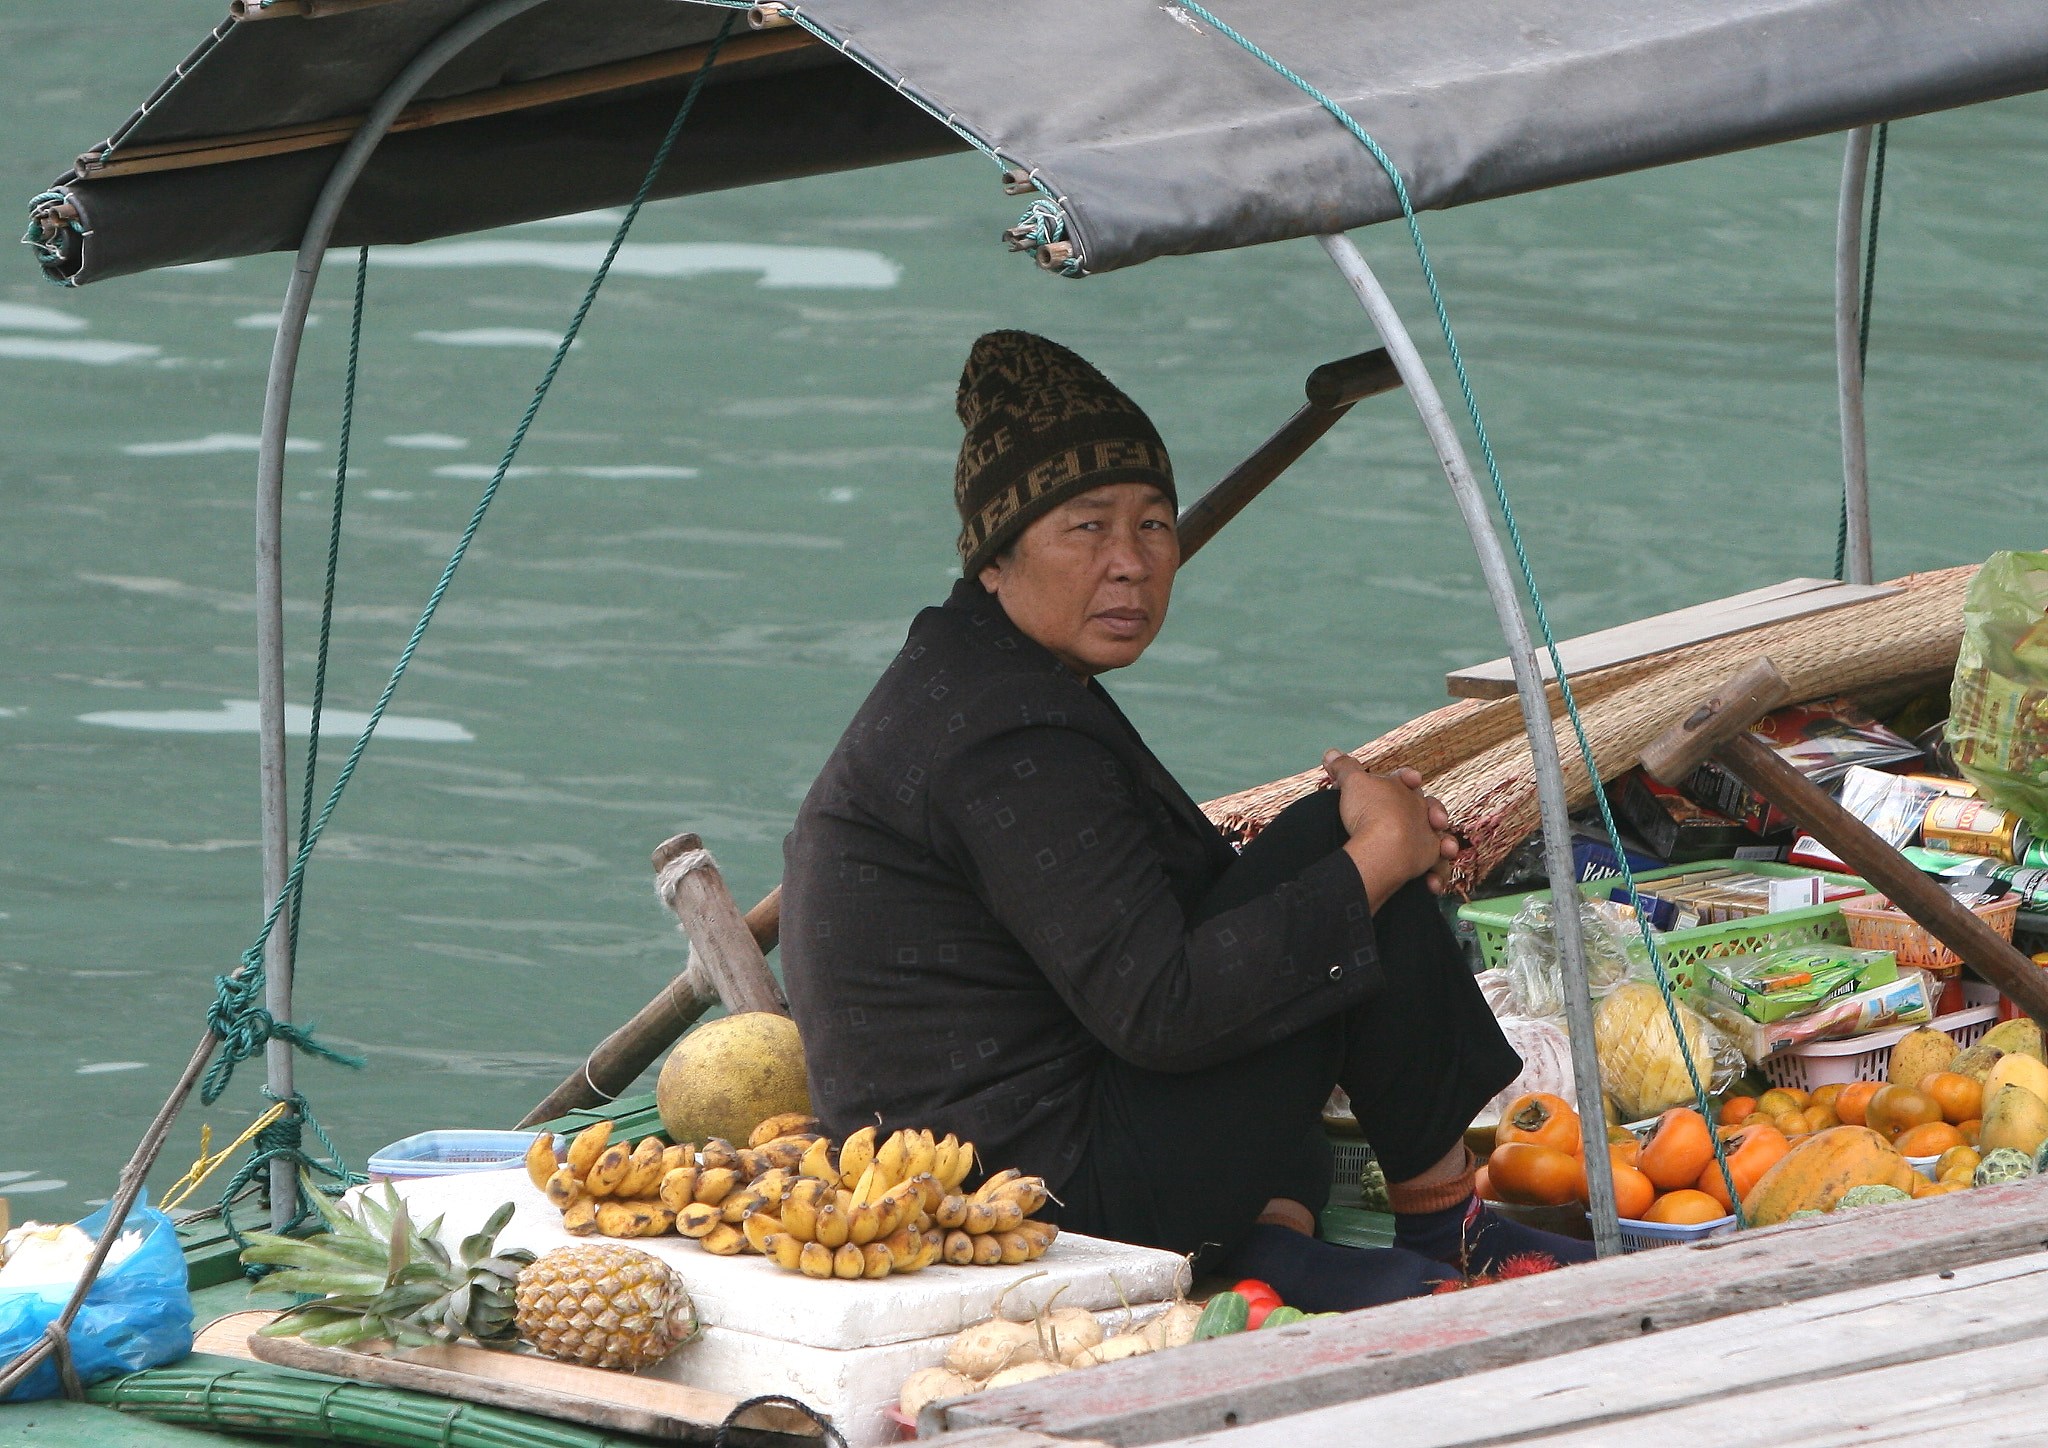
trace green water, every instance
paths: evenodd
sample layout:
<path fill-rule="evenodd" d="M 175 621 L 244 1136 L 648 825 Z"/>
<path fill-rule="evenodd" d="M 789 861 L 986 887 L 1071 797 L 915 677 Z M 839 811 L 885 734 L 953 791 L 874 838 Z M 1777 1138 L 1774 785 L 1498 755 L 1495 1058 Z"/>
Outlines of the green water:
<path fill-rule="evenodd" d="M 379 740 L 313 863 L 301 957 L 301 1019 L 369 1062 L 361 1074 L 311 1063 L 300 1081 L 350 1158 L 431 1126 L 510 1124 L 683 962 L 650 889 L 649 848 L 685 827 L 707 838 L 745 904 L 773 885 L 794 805 L 918 606 L 940 598 L 951 574 L 951 381 L 977 332 L 1021 325 L 1075 345 L 1152 410 L 1191 495 L 1287 415 L 1311 366 L 1367 346 L 1363 319 L 1312 242 L 1161 263 L 1077 284 L 1046 277 L 994 244 L 1016 209 L 981 161 L 958 158 L 650 207 L 635 243 L 734 243 L 750 271 L 666 276 L 657 250 L 613 278 L 393 708 L 419 737 Z M 284 260 L 265 257 L 63 292 L 40 281 L 23 250 L 0 281 L 0 480 L 6 520 L 0 620 L 0 1188 L 21 1216 L 67 1214 L 108 1193 L 117 1166 L 197 1037 L 212 981 L 247 944 L 260 913 L 253 741 L 229 701 L 253 699 L 249 451 Z M 1430 217 L 1426 228 L 1554 620 L 1575 633 L 1832 566 L 1838 476 L 1829 323 L 1837 139 L 1829 138 Z M 1499 652 L 1468 544 L 1403 397 L 1367 403 L 1185 572 L 1164 641 L 1111 687 L 1198 798 L 1291 772 L 1441 702 L 1443 671 Z M 1869 388 L 1879 576 L 2040 544 L 2048 103 L 2029 97 L 1895 128 Z M 374 268 L 330 704 L 367 709 L 547 354 L 585 275 L 525 265 Z M 127 113 L 215 18 L 214 0 L 0 4 L 5 196 L 24 199 Z M 345 265 L 325 283 L 302 377 L 288 521 L 292 700 L 306 702 L 346 315 Z M 1361 239 L 1434 355 L 1407 242 L 1386 227 Z M 232 1133 L 262 1104 L 249 1067 L 219 1107 L 187 1113 L 168 1157 L 189 1161 L 202 1120 Z M 512 228 L 501 239 L 589 247 L 605 223 Z"/>

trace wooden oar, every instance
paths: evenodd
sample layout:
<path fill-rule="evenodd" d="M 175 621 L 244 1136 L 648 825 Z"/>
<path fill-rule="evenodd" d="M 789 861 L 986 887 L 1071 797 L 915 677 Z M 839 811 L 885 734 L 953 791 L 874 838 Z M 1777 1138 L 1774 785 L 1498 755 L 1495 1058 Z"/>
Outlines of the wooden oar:
<path fill-rule="evenodd" d="M 1710 756 L 1731 771 L 1825 845 L 1873 887 L 1950 948 L 1985 979 L 2040 1021 L 2048 1024 L 2048 986 L 2042 969 L 1917 869 L 1896 850 L 1748 731 L 1767 712 L 1789 701 L 1790 689 L 1769 658 L 1758 658 L 1641 752 L 1641 764 L 1652 777 L 1674 787 Z"/>

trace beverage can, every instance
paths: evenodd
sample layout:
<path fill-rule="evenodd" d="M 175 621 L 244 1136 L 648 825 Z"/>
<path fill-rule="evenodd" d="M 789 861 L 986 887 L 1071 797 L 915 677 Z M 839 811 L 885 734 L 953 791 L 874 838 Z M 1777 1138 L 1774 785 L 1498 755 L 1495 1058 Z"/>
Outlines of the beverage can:
<path fill-rule="evenodd" d="M 1929 801 L 1922 825 L 1922 838 L 1926 847 L 1960 854 L 1986 856 L 2010 864 L 2019 862 L 2033 842 L 2027 826 L 2017 815 L 1975 798 L 1943 797 Z"/>

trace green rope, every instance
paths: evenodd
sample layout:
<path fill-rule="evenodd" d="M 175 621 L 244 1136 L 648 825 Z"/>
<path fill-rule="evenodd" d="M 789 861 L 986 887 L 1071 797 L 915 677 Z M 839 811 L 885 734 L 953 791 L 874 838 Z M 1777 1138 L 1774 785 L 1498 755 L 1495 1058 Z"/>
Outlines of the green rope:
<path fill-rule="evenodd" d="M 324 589 L 320 621 L 299 829 L 299 840 L 304 841 L 311 827 L 324 701 L 330 658 L 331 635 L 344 511 L 345 489 L 355 405 L 367 282 L 369 247 L 362 246 L 358 253 L 341 415 Z M 294 961 L 298 958 L 300 916 L 303 900 L 303 885 L 292 893 L 290 939 Z"/>
<path fill-rule="evenodd" d="M 222 1225 L 239 1248 L 250 1245 L 234 1221 L 233 1203 L 251 1181 L 267 1182 L 269 1163 L 281 1158 L 294 1162 L 298 1169 L 293 1175 L 300 1184 L 293 1214 L 281 1230 L 287 1234 L 318 1215 L 316 1208 L 305 1199 L 305 1191 L 319 1189 L 308 1181 L 308 1173 L 330 1179 L 342 1190 L 368 1181 L 367 1176 L 348 1170 L 337 1147 L 300 1093 L 281 1098 L 265 1087 L 263 1095 L 273 1102 L 284 1102 L 290 1109 L 253 1139 L 251 1153 L 227 1184 L 219 1203 Z M 303 1150 L 302 1130 L 309 1125 L 326 1153 L 325 1159 L 314 1158 Z M 255 1280 L 274 1269 L 251 1264 L 243 1268 L 245 1275 Z"/>
<path fill-rule="evenodd" d="M 263 948 L 287 906 L 299 891 L 309 858 L 355 772 L 377 728 L 579 332 L 616 257 L 662 169 L 738 16 L 731 12 L 710 47 L 574 315 L 397 660 L 359 736 L 338 773 L 320 813 L 303 833 L 289 876 L 271 904 L 254 943 L 242 955 L 240 972 L 217 979 L 217 997 L 208 1014 L 209 1027 L 221 1037 L 221 1050 L 202 1081 L 201 1101 L 211 1104 L 224 1092 L 238 1063 L 255 1055 L 270 1039 L 284 1040 L 299 1049 L 342 1064 L 361 1064 L 317 1042 L 301 1028 L 275 1019 L 260 1004 L 264 970 Z"/>
<path fill-rule="evenodd" d="M 1595 784 L 1592 792 L 1632 904 L 1637 901 L 1633 873 L 1604 792 L 1595 760 L 1504 484 L 1402 174 L 1380 146 L 1343 107 L 1194 0 L 1177 0 L 1183 9 L 1204 20 L 1317 103 L 1363 145 L 1386 174 L 1402 211 L 1503 519 L 1589 780 Z M 1689 1047 L 1667 971 L 1644 911 L 1637 909 L 1637 924 L 1700 1111 L 1708 1120 L 1715 1154 L 1740 1227 L 1746 1223 L 1718 1133 L 1713 1132 L 1709 1097 Z M 1554 897 L 1576 892 L 1575 881 L 1553 882 Z"/>
<path fill-rule="evenodd" d="M 1881 207 L 1889 122 L 1877 126 L 1872 173 L 1871 198 L 1860 291 L 1858 330 L 1859 377 L 1866 372 Z M 1838 580 L 1845 578 L 1848 529 L 1848 508 L 1847 483 L 1845 478 L 1841 500 L 1833 577 Z"/>

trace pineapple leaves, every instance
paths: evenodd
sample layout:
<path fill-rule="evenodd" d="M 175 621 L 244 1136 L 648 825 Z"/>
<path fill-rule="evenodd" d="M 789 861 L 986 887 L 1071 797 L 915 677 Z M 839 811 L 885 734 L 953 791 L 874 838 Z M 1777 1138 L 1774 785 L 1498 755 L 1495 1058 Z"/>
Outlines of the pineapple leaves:
<path fill-rule="evenodd" d="M 515 1209 L 514 1204 L 508 1201 L 500 1206 L 477 1233 L 465 1238 L 460 1247 L 462 1261 L 465 1268 L 475 1268 L 492 1254 L 497 1236 L 510 1221 Z"/>

